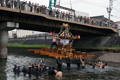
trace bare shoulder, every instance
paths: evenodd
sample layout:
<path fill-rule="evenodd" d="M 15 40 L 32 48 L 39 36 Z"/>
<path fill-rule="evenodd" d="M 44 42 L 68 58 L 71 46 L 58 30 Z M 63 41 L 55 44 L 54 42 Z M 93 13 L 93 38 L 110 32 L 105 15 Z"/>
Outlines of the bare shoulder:
<path fill-rule="evenodd" d="M 62 77 L 62 72 L 60 71 L 59 70 L 56 74 L 57 77 Z"/>

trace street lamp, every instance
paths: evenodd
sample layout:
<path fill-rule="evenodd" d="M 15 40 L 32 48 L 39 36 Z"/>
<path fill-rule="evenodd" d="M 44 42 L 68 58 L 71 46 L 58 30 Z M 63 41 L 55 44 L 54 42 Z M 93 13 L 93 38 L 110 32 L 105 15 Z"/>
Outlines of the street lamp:
<path fill-rule="evenodd" d="M 109 0 L 109 9 L 107 6 L 107 11 L 109 15 L 108 14 L 108 18 L 109 22 L 108 25 L 110 28 L 110 17 L 112 9 L 113 4 L 113 0 Z"/>

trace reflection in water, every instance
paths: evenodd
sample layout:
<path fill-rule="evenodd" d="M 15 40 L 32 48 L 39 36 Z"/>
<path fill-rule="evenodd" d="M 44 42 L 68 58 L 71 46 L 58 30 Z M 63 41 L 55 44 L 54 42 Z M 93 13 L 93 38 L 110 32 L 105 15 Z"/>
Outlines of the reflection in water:
<path fill-rule="evenodd" d="M 0 80 L 7 80 L 6 77 L 6 70 L 5 72 L 6 66 L 6 61 L 8 60 L 4 59 L 0 59 Z"/>
<path fill-rule="evenodd" d="M 30 75 L 26 74 L 26 76 L 21 72 L 20 74 L 16 74 L 16 76 L 13 72 L 13 68 L 15 64 L 16 64 L 22 68 L 23 66 L 28 65 L 30 64 L 28 63 L 37 63 L 41 60 L 43 60 L 43 62 L 47 65 L 51 67 L 53 66 L 57 67 L 56 60 L 52 58 L 46 58 L 39 55 L 40 56 L 36 55 L 38 56 L 28 55 L 28 52 L 27 54 L 26 52 L 27 55 L 9 54 L 8 56 L 7 63 L 6 60 L 0 60 L 0 80 L 5 80 L 6 80 L 6 73 L 7 75 L 7 80 L 58 80 L 55 76 L 48 76 L 46 72 L 46 74 L 42 74 L 41 76 L 37 77 L 34 75 Z M 103 69 L 103 70 L 98 68 L 94 69 L 92 69 L 92 66 L 86 65 L 86 69 L 77 70 L 77 66 L 76 64 L 72 64 L 71 66 L 71 70 L 67 70 L 66 67 L 66 63 L 63 63 L 63 76 L 62 80 L 119 80 L 120 78 L 119 73 L 120 75 L 120 68 L 112 67 L 110 65 L 108 69 Z M 32 77 L 29 77 L 30 76 Z M 2 79 L 1 78 L 2 76 Z"/>

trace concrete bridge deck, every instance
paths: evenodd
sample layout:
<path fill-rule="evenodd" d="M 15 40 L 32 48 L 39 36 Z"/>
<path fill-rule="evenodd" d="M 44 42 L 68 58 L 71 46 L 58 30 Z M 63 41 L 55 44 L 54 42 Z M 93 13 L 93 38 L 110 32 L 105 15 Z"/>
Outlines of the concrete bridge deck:
<path fill-rule="evenodd" d="M 119 31 L 115 28 L 109 27 L 104 27 L 92 25 L 78 22 L 65 20 L 64 19 L 54 18 L 41 13 L 35 13 L 27 11 L 14 9 L 10 8 L 2 7 L 0 7 L 0 22 L 15 22 L 19 23 L 19 29 L 32 30 L 47 32 L 55 31 L 56 33 L 59 32 L 61 24 L 64 22 L 67 23 L 69 23 L 70 27 L 71 26 L 70 30 L 74 35 L 78 34 L 86 36 L 97 35 L 97 36 L 100 35 L 108 35 L 115 34 Z"/>

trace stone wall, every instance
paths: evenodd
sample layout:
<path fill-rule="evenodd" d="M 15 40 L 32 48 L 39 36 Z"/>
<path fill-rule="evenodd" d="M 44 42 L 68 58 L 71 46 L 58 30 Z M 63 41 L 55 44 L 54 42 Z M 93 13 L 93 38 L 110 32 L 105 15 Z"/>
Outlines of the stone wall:
<path fill-rule="evenodd" d="M 92 58 L 86 58 L 87 62 L 92 61 L 99 62 L 97 61 L 108 62 L 109 65 L 118 66 L 120 66 L 120 53 L 107 52 L 103 51 L 101 52 L 91 52 L 88 54 L 92 54 L 96 56 Z"/>

